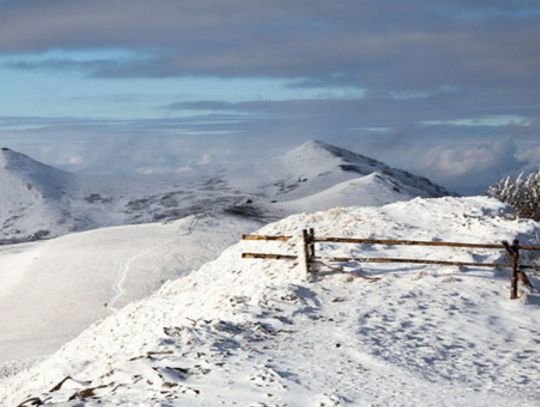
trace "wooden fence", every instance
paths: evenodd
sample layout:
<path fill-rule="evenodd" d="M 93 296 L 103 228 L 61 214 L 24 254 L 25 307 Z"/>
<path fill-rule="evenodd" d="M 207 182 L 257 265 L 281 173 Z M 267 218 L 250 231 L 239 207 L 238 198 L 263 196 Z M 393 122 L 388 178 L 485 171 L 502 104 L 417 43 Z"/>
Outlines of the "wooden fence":
<path fill-rule="evenodd" d="M 394 245 L 440 247 L 505 250 L 510 263 L 486 263 L 440 260 L 405 258 L 352 257 L 333 257 L 325 259 L 332 262 L 386 263 L 400 263 L 434 265 L 450 265 L 462 267 L 507 268 L 512 269 L 510 299 L 516 299 L 518 295 L 518 281 L 529 288 L 533 288 L 524 270 L 533 270 L 540 271 L 540 265 L 524 264 L 520 263 L 520 251 L 540 251 L 540 246 L 521 245 L 516 238 L 511 244 L 506 241 L 496 244 L 485 244 L 456 242 L 401 240 L 387 239 L 368 239 L 341 237 L 324 237 L 316 236 L 314 228 L 302 230 L 302 256 L 286 254 L 260 253 L 254 253 L 248 252 L 242 253 L 242 258 L 251 259 L 286 260 L 294 260 L 303 259 L 306 272 L 313 276 L 317 275 L 317 269 L 313 267 L 314 263 L 323 258 L 316 256 L 316 243 L 336 243 L 366 245 Z M 243 235 L 242 240 L 279 241 L 285 242 L 293 238 L 293 236 Z"/>

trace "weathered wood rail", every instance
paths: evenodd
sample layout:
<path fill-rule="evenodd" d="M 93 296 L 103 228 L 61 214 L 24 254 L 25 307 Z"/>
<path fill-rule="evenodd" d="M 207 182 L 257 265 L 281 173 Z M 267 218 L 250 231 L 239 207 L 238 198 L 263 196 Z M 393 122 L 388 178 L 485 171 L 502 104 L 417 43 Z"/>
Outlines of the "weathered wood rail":
<path fill-rule="evenodd" d="M 291 255 L 278 254 L 260 253 L 242 253 L 242 258 L 259 259 L 283 260 L 296 260 L 299 256 Z"/>
<path fill-rule="evenodd" d="M 242 235 L 242 240 L 256 240 L 261 241 L 259 240 L 270 241 L 287 241 L 293 238 L 291 237 L 293 236 L 277 236 L 259 235 L 246 234 Z"/>
<path fill-rule="evenodd" d="M 510 243 L 503 241 L 498 244 L 466 243 L 462 242 L 426 241 L 387 239 L 368 239 L 345 237 L 325 237 L 315 236 L 314 228 L 303 229 L 301 238 L 302 246 L 301 255 L 262 253 L 242 253 L 242 258 L 278 260 L 294 260 L 303 259 L 306 271 L 313 276 L 317 275 L 317 270 L 312 265 L 323 258 L 316 256 L 315 244 L 320 243 L 336 243 L 366 245 L 392 245 L 464 248 L 496 250 L 504 250 L 509 258 L 510 263 L 487 263 L 441 260 L 406 258 L 353 257 L 333 257 L 325 259 L 332 262 L 385 263 L 398 263 L 468 267 L 495 268 L 512 268 L 510 299 L 518 298 L 518 281 L 532 290 L 532 285 L 523 270 L 533 270 L 540 271 L 540 265 L 526 264 L 520 264 L 520 251 L 540 251 L 540 246 L 526 245 L 521 245 L 517 239 Z M 285 242 L 291 240 L 294 236 L 282 235 L 269 236 L 265 235 L 243 235 L 243 240 L 276 241 Z"/>
<path fill-rule="evenodd" d="M 468 248 L 489 249 L 500 249 L 505 248 L 503 244 L 488 244 L 470 243 L 456 242 L 434 241 L 395 240 L 389 239 L 366 239 L 352 238 L 330 237 L 321 237 L 312 239 L 315 242 L 332 242 L 343 243 L 366 244 L 395 245 L 422 246 L 435 246 Z M 540 246 L 518 245 L 519 250 L 527 250 L 540 251 Z"/>

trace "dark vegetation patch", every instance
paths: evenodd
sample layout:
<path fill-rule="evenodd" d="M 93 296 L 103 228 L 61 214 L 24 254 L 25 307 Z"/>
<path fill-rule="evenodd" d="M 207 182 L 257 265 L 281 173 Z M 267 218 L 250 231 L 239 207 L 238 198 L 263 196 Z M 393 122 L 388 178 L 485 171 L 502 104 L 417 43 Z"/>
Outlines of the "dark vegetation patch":
<path fill-rule="evenodd" d="M 84 198 L 84 199 L 86 202 L 94 204 L 97 203 L 107 203 L 112 202 L 112 198 L 105 198 L 101 196 L 102 195 L 95 193 L 93 193 Z"/>
<path fill-rule="evenodd" d="M 363 175 L 367 175 L 367 173 L 359 168 L 358 166 L 350 164 L 343 164 L 339 165 L 340 169 L 347 172 L 352 172 L 357 173 Z"/>
<path fill-rule="evenodd" d="M 222 211 L 226 214 L 251 219 L 260 220 L 264 219 L 264 212 L 258 208 L 252 205 L 248 204 L 239 204 L 237 205 L 229 206 Z"/>

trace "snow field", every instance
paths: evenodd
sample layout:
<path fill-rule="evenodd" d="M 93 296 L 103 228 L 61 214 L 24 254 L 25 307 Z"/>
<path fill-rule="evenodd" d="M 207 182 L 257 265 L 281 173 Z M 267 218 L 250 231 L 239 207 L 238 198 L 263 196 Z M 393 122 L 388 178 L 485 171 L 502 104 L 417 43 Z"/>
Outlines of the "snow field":
<path fill-rule="evenodd" d="M 536 384 L 540 378 L 540 299 L 538 294 L 522 293 L 521 300 L 508 301 L 508 272 L 503 270 L 483 270 L 411 265 L 345 265 L 346 274 L 322 269 L 318 279 L 311 282 L 300 265 L 290 262 L 240 259 L 243 251 L 280 252 L 296 251 L 297 238 L 287 243 L 243 241 L 225 250 L 221 256 L 189 275 L 170 282 L 149 298 L 131 304 L 89 328 L 37 366 L 4 381 L 0 390 L 0 404 L 13 405 L 31 397 L 65 406 L 86 405 L 153 405 L 204 406 L 227 405 L 258 406 L 456 406 L 465 404 L 477 406 L 539 405 L 540 393 Z M 304 227 L 314 227 L 320 235 L 482 242 L 520 237 L 523 242 L 537 243 L 539 224 L 529 221 L 509 220 L 505 206 L 486 198 L 443 198 L 396 203 L 379 208 L 351 208 L 296 215 L 260 229 L 259 234 L 298 234 Z M 324 245 L 319 250 L 324 256 L 349 256 L 359 249 L 351 245 Z M 435 253 L 445 259 L 473 259 L 478 251 L 444 248 Z M 487 251 L 481 254 L 486 261 L 502 261 L 502 253 Z M 368 250 L 376 256 L 389 255 L 386 247 L 372 246 Z M 398 248 L 395 254 L 412 258 L 408 248 Z M 383 277 L 371 283 L 355 274 Z M 533 276 L 532 283 L 538 286 L 540 281 Z"/>
<path fill-rule="evenodd" d="M 165 224 L 148 224 L 108 228 L 68 235 L 57 239 L 27 244 L 0 247 L 0 325 L 6 328 L 0 331 L 0 377 L 9 375 L 36 359 L 52 353 L 94 322 L 109 315 L 128 303 L 153 293 L 166 281 L 188 273 L 215 257 L 225 248 L 236 240 L 238 235 L 256 229 L 260 224 L 248 220 L 229 217 L 219 219 L 209 216 L 189 217 Z M 223 235 L 214 234 L 216 229 L 222 230 Z"/>

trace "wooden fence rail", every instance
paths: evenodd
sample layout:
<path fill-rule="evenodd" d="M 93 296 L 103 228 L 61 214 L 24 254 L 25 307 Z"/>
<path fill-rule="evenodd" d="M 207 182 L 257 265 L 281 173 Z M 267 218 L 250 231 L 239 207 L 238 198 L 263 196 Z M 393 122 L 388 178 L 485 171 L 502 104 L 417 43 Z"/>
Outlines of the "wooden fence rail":
<path fill-rule="evenodd" d="M 299 256 L 291 255 L 278 254 L 260 253 L 252 253 L 246 252 L 248 253 L 242 253 L 242 258 L 259 259 L 283 260 L 296 260 Z"/>
<path fill-rule="evenodd" d="M 312 240 L 317 243 L 328 243 L 332 242 L 339 243 L 369 244 L 390 245 L 424 246 L 435 246 L 468 248 L 489 249 L 504 249 L 504 245 L 502 243 L 498 244 L 488 244 L 468 243 L 456 242 L 434 241 L 395 240 L 391 239 L 365 239 L 353 238 L 331 237 L 316 237 Z M 519 245 L 517 249 L 524 250 L 540 251 L 540 246 Z"/>
<path fill-rule="evenodd" d="M 532 285 L 523 270 L 535 270 L 540 271 L 540 265 L 519 264 L 520 250 L 531 251 L 540 251 L 540 246 L 520 245 L 517 239 L 510 243 L 503 241 L 499 244 L 489 244 L 454 242 L 402 240 L 390 239 L 368 239 L 344 237 L 321 237 L 315 236 L 314 228 L 302 230 L 302 248 L 303 256 L 285 254 L 255 253 L 243 253 L 241 258 L 279 260 L 296 260 L 303 257 L 306 271 L 313 276 L 318 272 L 311 266 L 315 262 L 323 258 L 316 256 L 315 243 L 330 243 L 392 245 L 465 248 L 505 250 L 511 263 L 482 263 L 441 260 L 393 258 L 359 257 L 336 257 L 325 259 L 334 262 L 384 263 L 400 263 L 434 265 L 448 265 L 464 267 L 512 268 L 510 299 L 516 299 L 518 294 L 518 280 L 531 289 Z M 282 242 L 291 240 L 293 236 L 243 235 L 243 240 L 278 241 Z"/>
<path fill-rule="evenodd" d="M 452 261 L 421 259 L 393 258 L 378 258 L 356 257 L 349 258 L 345 257 L 334 257 L 327 259 L 333 262 L 344 262 L 373 263 L 404 263 L 413 264 L 436 265 L 442 265 L 466 267 L 477 267 L 496 268 L 500 267 L 502 268 L 511 267 L 511 264 L 491 263 L 482 263 L 468 262 Z"/>
<path fill-rule="evenodd" d="M 243 240 L 256 240 L 261 241 L 259 240 L 268 241 L 286 241 L 290 240 L 293 236 L 277 236 L 259 235 L 245 234 L 241 236 Z"/>

